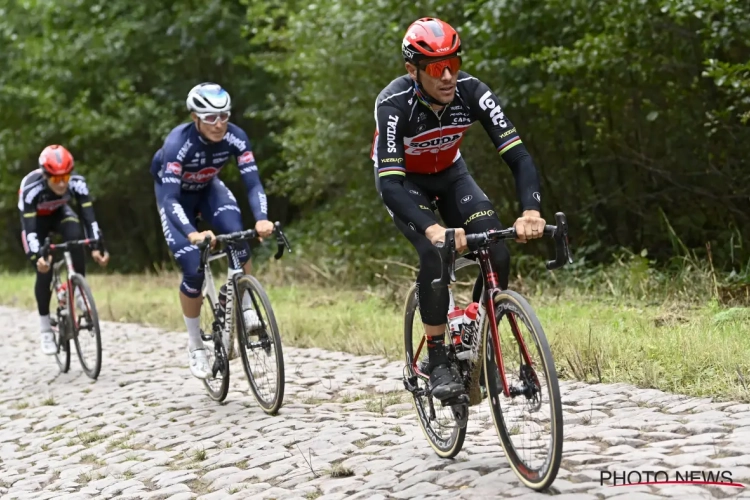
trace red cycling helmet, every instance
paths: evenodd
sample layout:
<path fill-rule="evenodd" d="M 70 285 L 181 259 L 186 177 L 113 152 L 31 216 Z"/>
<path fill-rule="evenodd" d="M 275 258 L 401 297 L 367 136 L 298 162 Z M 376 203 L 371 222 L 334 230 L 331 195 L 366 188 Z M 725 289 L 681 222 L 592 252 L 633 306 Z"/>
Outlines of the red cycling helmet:
<path fill-rule="evenodd" d="M 57 176 L 69 174 L 74 169 L 74 160 L 72 155 L 67 149 L 60 145 L 50 145 L 45 148 L 40 155 L 39 160 L 39 165 L 41 169 L 49 175 Z"/>
<path fill-rule="evenodd" d="M 448 24 L 436 18 L 426 17 L 419 19 L 410 25 L 403 39 L 402 50 L 405 61 L 417 65 L 426 60 L 460 55 L 461 45 L 458 33 Z"/>

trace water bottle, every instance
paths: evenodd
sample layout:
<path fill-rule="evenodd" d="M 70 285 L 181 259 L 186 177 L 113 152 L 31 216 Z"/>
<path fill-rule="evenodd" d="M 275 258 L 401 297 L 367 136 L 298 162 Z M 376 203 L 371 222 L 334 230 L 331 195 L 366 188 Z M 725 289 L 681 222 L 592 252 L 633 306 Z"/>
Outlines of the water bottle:
<path fill-rule="evenodd" d="M 461 329 L 463 322 L 464 311 L 458 307 L 454 307 L 454 308 L 448 315 L 449 328 L 450 332 L 451 340 L 453 344 L 459 346 L 461 343 Z"/>
<path fill-rule="evenodd" d="M 67 281 L 57 286 L 56 291 L 57 296 L 59 303 L 60 308 L 67 308 Z"/>
<path fill-rule="evenodd" d="M 464 311 L 464 314 L 462 320 L 462 327 L 461 341 L 465 348 L 471 348 L 475 338 L 477 327 L 477 313 L 480 305 L 476 302 L 472 302 Z"/>

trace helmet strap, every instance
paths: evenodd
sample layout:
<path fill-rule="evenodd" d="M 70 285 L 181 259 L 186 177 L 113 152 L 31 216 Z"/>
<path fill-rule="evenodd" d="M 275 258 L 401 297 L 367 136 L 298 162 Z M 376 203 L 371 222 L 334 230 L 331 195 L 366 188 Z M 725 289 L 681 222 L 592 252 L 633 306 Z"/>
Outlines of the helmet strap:
<path fill-rule="evenodd" d="M 426 92 L 421 84 L 420 69 L 418 65 L 415 65 L 417 69 L 417 78 L 415 82 L 417 93 L 420 99 L 421 99 L 428 104 L 432 104 L 440 106 L 448 106 L 440 102 L 436 99 L 431 96 Z"/>

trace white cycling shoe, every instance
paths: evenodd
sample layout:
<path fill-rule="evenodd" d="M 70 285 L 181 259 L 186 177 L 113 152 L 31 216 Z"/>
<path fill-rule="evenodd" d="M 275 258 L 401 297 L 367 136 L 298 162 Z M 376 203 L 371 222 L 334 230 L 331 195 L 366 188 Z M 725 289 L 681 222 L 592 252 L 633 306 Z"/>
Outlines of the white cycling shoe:
<path fill-rule="evenodd" d="M 193 376 L 200 379 L 206 379 L 210 377 L 211 373 L 211 368 L 208 361 L 205 347 L 193 350 L 189 350 L 189 364 L 190 370 Z"/>
<path fill-rule="evenodd" d="M 51 331 L 43 331 L 40 335 L 41 348 L 44 355 L 53 355 L 57 353 L 57 348 L 54 337 L 54 333 Z"/>
<path fill-rule="evenodd" d="M 259 318 L 256 312 L 252 309 L 246 309 L 243 313 L 243 317 L 246 329 L 249 331 L 255 330 L 261 327 L 261 323 Z"/>

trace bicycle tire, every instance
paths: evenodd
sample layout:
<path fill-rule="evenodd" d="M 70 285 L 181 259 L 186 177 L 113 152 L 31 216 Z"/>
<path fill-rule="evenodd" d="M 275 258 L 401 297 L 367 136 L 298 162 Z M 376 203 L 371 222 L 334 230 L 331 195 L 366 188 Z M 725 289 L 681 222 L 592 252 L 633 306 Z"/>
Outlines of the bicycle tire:
<path fill-rule="evenodd" d="M 453 458 L 461 451 L 465 438 L 467 429 L 456 424 L 454 418 L 454 426 L 449 438 L 441 439 L 433 428 L 428 414 L 429 408 L 425 408 L 427 401 L 423 401 L 417 394 L 411 393 L 415 410 L 423 433 L 437 455 L 442 458 Z M 406 369 L 410 378 L 416 376 L 412 368 L 413 352 L 413 325 L 415 314 L 418 309 L 418 300 L 415 283 L 408 292 L 404 310 L 404 337 L 406 364 Z M 437 400 L 437 409 L 442 405 Z M 417 386 L 421 379 L 417 376 Z"/>
<path fill-rule="evenodd" d="M 206 341 L 204 339 L 204 346 L 209 352 L 209 361 L 213 368 L 218 361 L 218 367 L 217 374 L 221 373 L 221 379 L 215 389 L 210 383 L 218 380 L 214 375 L 210 375 L 211 379 L 202 379 L 202 383 L 206 389 L 209 396 L 212 400 L 219 402 L 223 402 L 228 395 L 230 378 L 229 362 L 226 350 L 221 340 L 222 334 L 214 334 L 213 327 L 216 317 L 216 308 L 218 305 L 213 304 L 209 295 L 205 294 L 205 299 L 206 303 L 201 309 L 201 334 L 204 335 L 202 319 L 208 308 L 208 316 L 209 324 L 211 329 L 210 333 L 211 339 L 210 345 L 205 345 Z M 219 343 L 218 348 L 218 356 L 220 357 L 217 361 L 217 338 Z"/>
<path fill-rule="evenodd" d="M 87 305 L 96 346 L 95 351 L 96 359 L 91 367 L 84 358 L 79 338 L 80 334 L 80 329 L 78 325 L 72 323 L 73 339 L 82 368 L 85 374 L 91 379 L 96 380 L 100 373 L 102 362 L 102 349 L 101 334 L 97 310 L 92 292 L 84 276 L 78 274 L 74 274 L 71 279 L 74 288 L 68 293 L 72 293 L 75 301 L 75 295 L 74 291 L 78 286 L 81 290 Z"/>
<path fill-rule="evenodd" d="M 53 329 L 57 351 L 55 354 L 55 358 L 61 373 L 66 373 L 69 371 L 71 358 L 70 351 L 70 340 L 61 341 L 61 337 L 66 332 L 60 333 L 60 325 L 63 325 L 63 329 L 67 328 L 67 322 L 58 316 L 58 323 Z"/>
<path fill-rule="evenodd" d="M 541 467 L 535 469 L 528 466 L 519 456 L 512 439 L 512 429 L 507 428 L 500 402 L 505 397 L 494 352 L 494 341 L 490 332 L 489 322 L 487 322 L 482 336 L 483 346 L 485 379 L 489 396 L 488 401 L 496 431 L 512 469 L 523 484 L 532 489 L 539 491 L 547 489 L 555 479 L 561 463 L 563 440 L 563 419 L 560 390 L 554 362 L 548 342 L 536 314 L 523 296 L 510 290 L 496 292 L 493 298 L 496 318 L 499 323 L 504 317 L 508 308 L 515 314 L 521 313 L 526 318 L 523 322 L 530 332 L 545 371 L 549 401 L 551 408 L 550 417 L 551 443 L 550 449 Z"/>
<path fill-rule="evenodd" d="M 236 336 L 244 370 L 254 396 L 265 413 L 272 415 L 276 414 L 283 404 L 285 388 L 285 380 L 283 351 L 281 339 L 275 316 L 268 297 L 264 289 L 255 277 L 248 275 L 243 275 L 237 279 L 237 294 L 235 311 L 236 317 Z M 243 319 L 241 319 L 242 311 L 241 307 L 243 294 L 246 290 L 255 295 L 255 304 L 260 304 L 265 312 L 264 317 L 266 325 L 265 333 L 269 335 L 275 355 L 276 375 L 276 388 L 273 392 L 273 398 L 269 399 L 262 395 L 262 391 L 250 365 L 250 360 L 248 354 L 248 347 L 250 343 Z M 250 347 L 251 351 L 257 350 Z"/>

